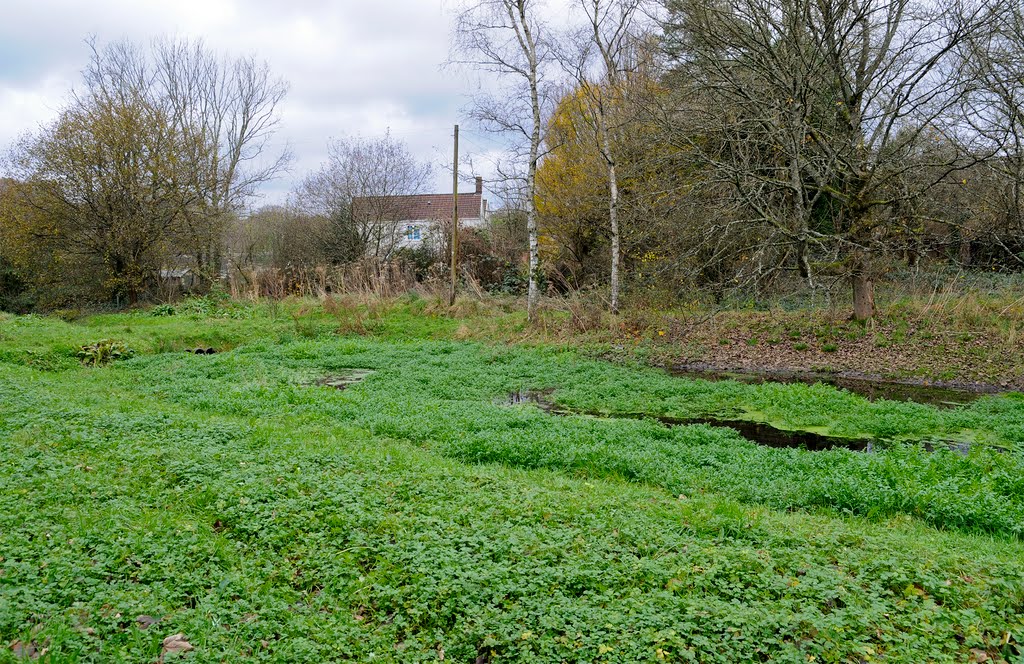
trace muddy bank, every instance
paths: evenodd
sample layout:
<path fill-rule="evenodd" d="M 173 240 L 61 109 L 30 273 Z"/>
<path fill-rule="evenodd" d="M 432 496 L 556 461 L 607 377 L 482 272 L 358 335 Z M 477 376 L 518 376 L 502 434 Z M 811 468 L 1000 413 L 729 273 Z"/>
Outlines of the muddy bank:
<path fill-rule="evenodd" d="M 999 394 L 1008 391 L 1003 386 L 990 384 L 948 381 L 927 381 L 923 379 L 886 380 L 880 376 L 875 376 L 853 371 L 836 372 L 832 373 L 779 368 L 765 369 L 714 366 L 706 363 L 689 363 L 664 367 L 674 376 L 707 380 L 733 380 L 749 384 L 761 384 L 771 382 L 812 384 L 821 383 L 834 386 L 862 396 L 872 401 L 881 399 L 919 403 L 940 407 L 954 407 L 970 403 L 985 395 Z"/>
<path fill-rule="evenodd" d="M 555 404 L 552 398 L 553 389 L 541 390 L 521 390 L 510 393 L 505 406 L 533 405 L 552 415 L 561 416 L 584 416 L 608 419 L 624 419 L 653 420 L 667 426 L 704 425 L 734 429 L 742 437 L 758 445 L 780 449 L 789 448 L 806 450 L 815 452 L 836 449 L 846 449 L 857 452 L 872 453 L 893 444 L 893 441 L 835 436 L 804 430 L 783 429 L 764 422 L 748 420 L 711 417 L 678 418 L 655 414 L 619 412 L 610 413 L 573 409 Z M 967 441 L 934 439 L 920 442 L 927 451 L 947 450 L 966 455 L 970 453 L 973 445 Z M 993 448 L 1004 453 L 1004 448 Z"/>
<path fill-rule="evenodd" d="M 930 317 L 882 315 L 874 326 L 866 327 L 828 311 L 756 312 L 731 311 L 700 319 L 664 319 L 653 339 L 653 365 L 725 372 L 765 373 L 785 379 L 793 374 L 827 382 L 834 378 L 853 381 L 873 381 L 949 389 L 980 394 L 1024 390 L 1024 339 L 1015 332 L 996 329 L 995 323 L 970 325 L 954 315 Z M 612 352 L 629 354 L 627 343 Z"/>

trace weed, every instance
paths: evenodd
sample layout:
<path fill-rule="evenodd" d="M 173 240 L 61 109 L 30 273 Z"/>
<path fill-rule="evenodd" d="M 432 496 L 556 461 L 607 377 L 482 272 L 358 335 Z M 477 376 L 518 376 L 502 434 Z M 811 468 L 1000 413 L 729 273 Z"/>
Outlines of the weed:
<path fill-rule="evenodd" d="M 175 312 L 195 319 L 212 316 L 216 310 L 216 303 L 211 299 L 207 297 L 189 297 L 182 302 Z"/>
<path fill-rule="evenodd" d="M 73 322 L 83 317 L 83 311 L 76 309 L 62 309 L 51 312 L 51 315 L 67 322 Z"/>
<path fill-rule="evenodd" d="M 136 353 L 122 341 L 106 339 L 83 346 L 76 354 L 83 364 L 94 366 L 103 365 L 113 361 L 130 358 Z"/>

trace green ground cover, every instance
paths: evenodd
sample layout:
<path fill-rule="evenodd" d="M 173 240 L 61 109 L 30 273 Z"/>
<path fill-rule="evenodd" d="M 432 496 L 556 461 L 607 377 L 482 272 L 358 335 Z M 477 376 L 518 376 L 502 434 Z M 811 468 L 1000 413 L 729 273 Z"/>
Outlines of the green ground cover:
<path fill-rule="evenodd" d="M 1022 662 L 1018 642 L 1024 630 L 1024 434 L 1024 399 L 991 397 L 957 410 L 867 400 L 823 386 L 758 386 L 681 380 L 650 369 L 604 363 L 564 349 L 455 341 L 461 322 L 429 315 L 416 302 L 372 317 L 305 306 L 282 310 L 236 305 L 194 307 L 166 317 L 141 313 L 92 317 L 71 323 L 40 317 L 0 317 L 0 637 L 2 662 L 31 646 L 53 661 L 156 661 L 162 637 L 182 632 L 195 648 L 184 657 L 194 661 L 452 661 L 963 662 L 986 657 Z M 666 427 L 655 421 L 552 415 L 532 406 L 506 406 L 510 391 L 547 388 L 560 406 L 598 412 L 687 416 L 717 413 L 896 441 L 877 454 L 761 448 L 727 429 L 702 426 Z M 102 339 L 118 339 L 137 351 L 134 357 L 99 367 L 82 366 L 76 351 Z M 979 442 L 968 455 L 926 451 L 918 441 L 960 436 Z M 355 369 L 373 370 L 344 391 L 324 384 Z M 208 357 L 180 352 L 201 345 L 223 351 Z"/>

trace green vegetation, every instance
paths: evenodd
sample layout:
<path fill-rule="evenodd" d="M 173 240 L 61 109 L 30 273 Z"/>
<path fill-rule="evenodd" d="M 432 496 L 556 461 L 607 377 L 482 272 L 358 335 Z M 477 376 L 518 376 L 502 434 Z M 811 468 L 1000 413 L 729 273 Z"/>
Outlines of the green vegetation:
<path fill-rule="evenodd" d="M 31 646 L 54 661 L 156 661 L 164 637 L 181 632 L 195 649 L 183 657 L 193 661 L 499 661 L 908 662 L 1023 661 L 1019 637 L 1024 630 L 1024 397 L 990 397 L 954 410 L 865 399 L 827 387 L 682 380 L 653 369 L 603 362 L 551 345 L 516 346 L 460 341 L 472 319 L 433 317 L 430 303 L 408 298 L 396 306 L 287 303 L 263 307 L 218 301 L 189 302 L 172 310 L 62 320 L 0 315 L 0 600 L 0 623 L 0 663 Z M 595 413 L 687 417 L 715 414 L 852 437 L 870 436 L 889 441 L 878 453 L 776 449 L 754 445 L 731 430 L 704 426 L 667 427 L 654 420 L 552 415 L 532 405 L 507 405 L 510 392 L 545 388 L 559 407 Z M 114 340 L 137 353 L 101 366 L 84 366 L 76 353 L 98 340 Z M 949 439 L 974 442 L 969 454 L 926 450 L 921 442 Z M 208 357 L 182 352 L 197 346 L 221 351 Z"/>
<path fill-rule="evenodd" d="M 134 355 L 134 351 L 122 342 L 107 339 L 91 344 L 82 347 L 77 354 L 79 358 L 83 363 L 95 366 L 109 363 L 109 362 L 121 359 L 126 359 Z"/>

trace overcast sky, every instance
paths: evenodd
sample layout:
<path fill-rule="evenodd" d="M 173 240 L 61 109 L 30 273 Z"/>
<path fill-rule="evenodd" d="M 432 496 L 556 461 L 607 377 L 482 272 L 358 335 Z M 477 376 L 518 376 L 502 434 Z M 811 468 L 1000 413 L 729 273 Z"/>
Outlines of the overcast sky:
<path fill-rule="evenodd" d="M 453 124 L 460 123 L 463 160 L 477 152 L 476 164 L 485 171 L 483 153 L 499 148 L 493 136 L 474 130 L 461 114 L 475 85 L 473 77 L 440 67 L 448 55 L 452 0 L 161 0 L 38 0 L 7 3 L 0 29 L 0 149 L 5 150 L 18 135 L 53 120 L 72 87 L 80 85 L 80 73 L 89 59 L 85 38 L 94 34 L 101 45 L 124 38 L 144 44 L 157 36 L 202 38 L 210 49 L 229 55 L 256 55 L 291 84 L 276 142 L 290 145 L 296 158 L 289 173 L 265 188 L 260 204 L 282 202 L 295 183 L 325 159 L 328 139 L 357 135 L 374 138 L 389 130 L 421 157 L 435 163 L 435 189 L 450 188 L 451 137 Z"/>

